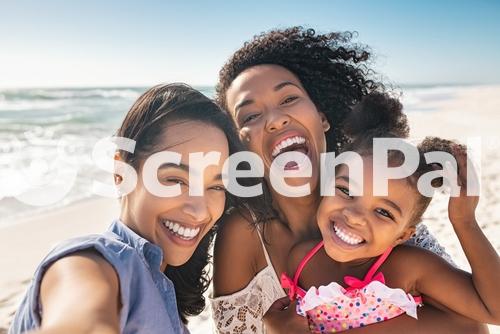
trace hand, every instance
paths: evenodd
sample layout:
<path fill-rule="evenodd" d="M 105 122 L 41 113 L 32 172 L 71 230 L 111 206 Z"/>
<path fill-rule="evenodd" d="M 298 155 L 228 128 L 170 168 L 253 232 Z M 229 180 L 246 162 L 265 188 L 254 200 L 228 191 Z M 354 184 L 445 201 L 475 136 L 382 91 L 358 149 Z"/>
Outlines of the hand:
<path fill-rule="evenodd" d="M 479 196 L 468 196 L 467 193 L 467 155 L 463 147 L 457 145 L 454 149 L 454 155 L 457 162 L 458 170 L 457 183 L 460 188 L 460 193 L 458 197 L 450 196 L 448 208 L 449 218 L 454 227 L 463 226 L 466 224 L 476 224 L 475 213 L 479 200 Z M 475 188 L 470 190 L 479 190 L 479 180 L 476 172 L 471 162 L 468 164 L 473 170 L 469 171 L 469 176 L 472 179 L 468 182 Z M 449 161 L 445 165 L 445 174 L 451 175 L 449 174 L 455 172 Z"/>
<path fill-rule="evenodd" d="M 289 334 L 295 333 L 300 334 L 310 333 L 308 323 L 306 318 L 301 316 L 296 313 L 296 302 L 291 303 L 288 297 L 283 297 L 283 298 L 276 300 L 270 307 L 263 318 L 267 333 L 274 334 L 286 333 Z"/>

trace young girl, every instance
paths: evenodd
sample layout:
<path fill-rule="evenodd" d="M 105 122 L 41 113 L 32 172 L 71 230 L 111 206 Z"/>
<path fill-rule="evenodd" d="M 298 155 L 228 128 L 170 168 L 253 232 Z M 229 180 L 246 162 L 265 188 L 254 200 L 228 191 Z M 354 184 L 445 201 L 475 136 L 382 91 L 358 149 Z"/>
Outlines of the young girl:
<path fill-rule="evenodd" d="M 405 313 L 417 319 L 417 306 L 423 302 L 445 307 L 479 322 L 500 324 L 500 293 L 495 280 L 500 276 L 500 258 L 481 231 L 475 218 L 478 196 L 466 196 L 466 156 L 464 147 L 439 138 L 428 138 L 419 145 L 420 163 L 416 171 L 408 178 L 389 181 L 387 196 L 373 196 L 373 165 L 372 138 L 377 137 L 404 137 L 408 132 L 405 122 L 397 123 L 386 122 L 387 128 L 367 134 L 363 129 L 363 124 L 377 122 L 370 116 L 385 113 L 389 119 L 399 105 L 389 98 L 376 94 L 366 98 L 358 109 L 356 121 L 352 123 L 355 133 L 362 133 L 362 137 L 354 139 L 345 149 L 361 154 L 363 161 L 363 192 L 361 196 L 351 196 L 349 190 L 356 182 L 349 178 L 348 170 L 344 165 L 336 169 L 335 196 L 323 198 L 316 216 L 323 240 L 318 243 L 313 241 L 299 244 L 291 251 L 289 272 L 294 272 L 293 278 L 282 274 L 282 286 L 287 288 L 291 299 L 297 298 L 297 313 L 307 316 L 312 333 L 331 333 L 364 326 L 396 317 Z M 412 235 L 431 199 L 420 194 L 417 188 L 417 181 L 420 176 L 439 167 L 426 164 L 423 154 L 432 151 L 446 151 L 453 154 L 458 164 L 458 183 L 461 187 L 460 196 L 449 198 L 449 217 L 471 266 L 472 274 L 459 270 L 431 252 L 415 247 L 403 245 Z M 400 166 L 405 159 L 399 151 L 389 151 L 389 166 Z M 435 179 L 434 186 L 438 185 L 443 180 Z"/>
<path fill-rule="evenodd" d="M 230 117 L 208 98 L 190 87 L 180 84 L 154 86 L 143 94 L 130 110 L 116 135 L 135 140 L 135 151 L 131 153 L 123 151 L 118 152 L 115 158 L 132 166 L 137 173 L 137 185 L 131 192 L 121 198 L 121 216 L 112 223 L 108 231 L 102 234 L 82 237 L 64 242 L 51 251 L 36 270 L 32 283 L 15 316 L 9 333 L 20 333 L 37 329 L 42 333 L 185 333 L 186 316 L 197 315 L 204 309 L 205 301 L 203 295 L 210 281 L 205 268 L 209 261 L 208 250 L 215 231 L 215 224 L 229 205 L 239 207 L 240 201 L 226 193 L 221 179 L 222 165 L 229 155 L 239 150 L 239 141 Z M 159 151 L 171 151 L 181 155 L 180 164 L 165 163 L 158 168 L 157 179 L 162 186 L 180 186 L 181 194 L 175 197 L 158 197 L 150 193 L 143 182 L 143 167 L 148 157 Z M 189 196 L 189 173 L 200 166 L 190 164 L 189 153 L 221 152 L 219 164 L 208 166 L 203 172 L 203 196 Z M 124 181 L 120 175 L 115 175 L 115 182 Z"/>

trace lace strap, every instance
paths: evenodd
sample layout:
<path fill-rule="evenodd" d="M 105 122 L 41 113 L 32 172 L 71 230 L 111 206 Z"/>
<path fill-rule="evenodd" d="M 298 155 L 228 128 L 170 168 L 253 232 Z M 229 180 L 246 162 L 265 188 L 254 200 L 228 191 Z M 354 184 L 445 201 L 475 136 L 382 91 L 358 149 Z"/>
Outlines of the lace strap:
<path fill-rule="evenodd" d="M 265 246 L 264 239 L 263 241 L 263 237 L 261 234 L 262 232 L 258 225 L 256 225 L 257 227 L 257 233 L 259 237 L 262 247 L 266 261 L 269 267 L 274 268 L 272 265 L 272 263 L 268 252 Z"/>

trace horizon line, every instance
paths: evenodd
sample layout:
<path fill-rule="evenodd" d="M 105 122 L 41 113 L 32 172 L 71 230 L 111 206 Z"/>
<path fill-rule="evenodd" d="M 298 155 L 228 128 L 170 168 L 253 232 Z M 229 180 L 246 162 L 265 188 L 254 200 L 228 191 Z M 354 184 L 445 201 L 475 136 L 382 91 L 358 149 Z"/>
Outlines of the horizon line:
<path fill-rule="evenodd" d="M 98 85 L 94 84 L 79 84 L 57 85 L 17 85 L 10 86 L 6 85 L 4 86 L 0 84 L 0 90 L 4 91 L 8 90 L 49 89 L 84 89 L 101 88 L 110 89 L 115 88 L 119 89 L 130 88 L 147 88 L 164 83 L 184 83 L 194 88 L 198 87 L 203 88 L 215 88 L 216 84 L 215 83 L 211 84 L 202 83 L 192 84 L 181 81 L 173 81 L 171 82 L 161 82 L 154 84 L 129 84 L 125 85 L 121 84 L 102 84 Z M 457 83 L 443 82 L 438 82 L 434 83 L 430 82 L 424 83 L 421 82 L 411 83 L 412 82 L 400 83 L 393 82 L 388 85 L 403 88 L 428 88 L 440 86 L 440 87 L 467 86 L 493 86 L 500 85 L 500 82 L 461 82 Z"/>

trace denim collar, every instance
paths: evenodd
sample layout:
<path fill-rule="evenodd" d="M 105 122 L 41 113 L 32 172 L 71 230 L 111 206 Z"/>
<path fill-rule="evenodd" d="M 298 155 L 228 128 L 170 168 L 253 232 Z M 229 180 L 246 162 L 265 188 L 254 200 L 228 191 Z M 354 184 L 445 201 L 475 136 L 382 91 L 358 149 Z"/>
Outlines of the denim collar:
<path fill-rule="evenodd" d="M 147 240 L 139 235 L 126 225 L 120 220 L 116 219 L 109 228 L 109 231 L 115 234 L 125 243 L 136 249 L 139 253 L 144 259 L 151 269 L 160 271 L 162 260 L 163 262 L 163 251 L 159 246 L 152 243 Z"/>

